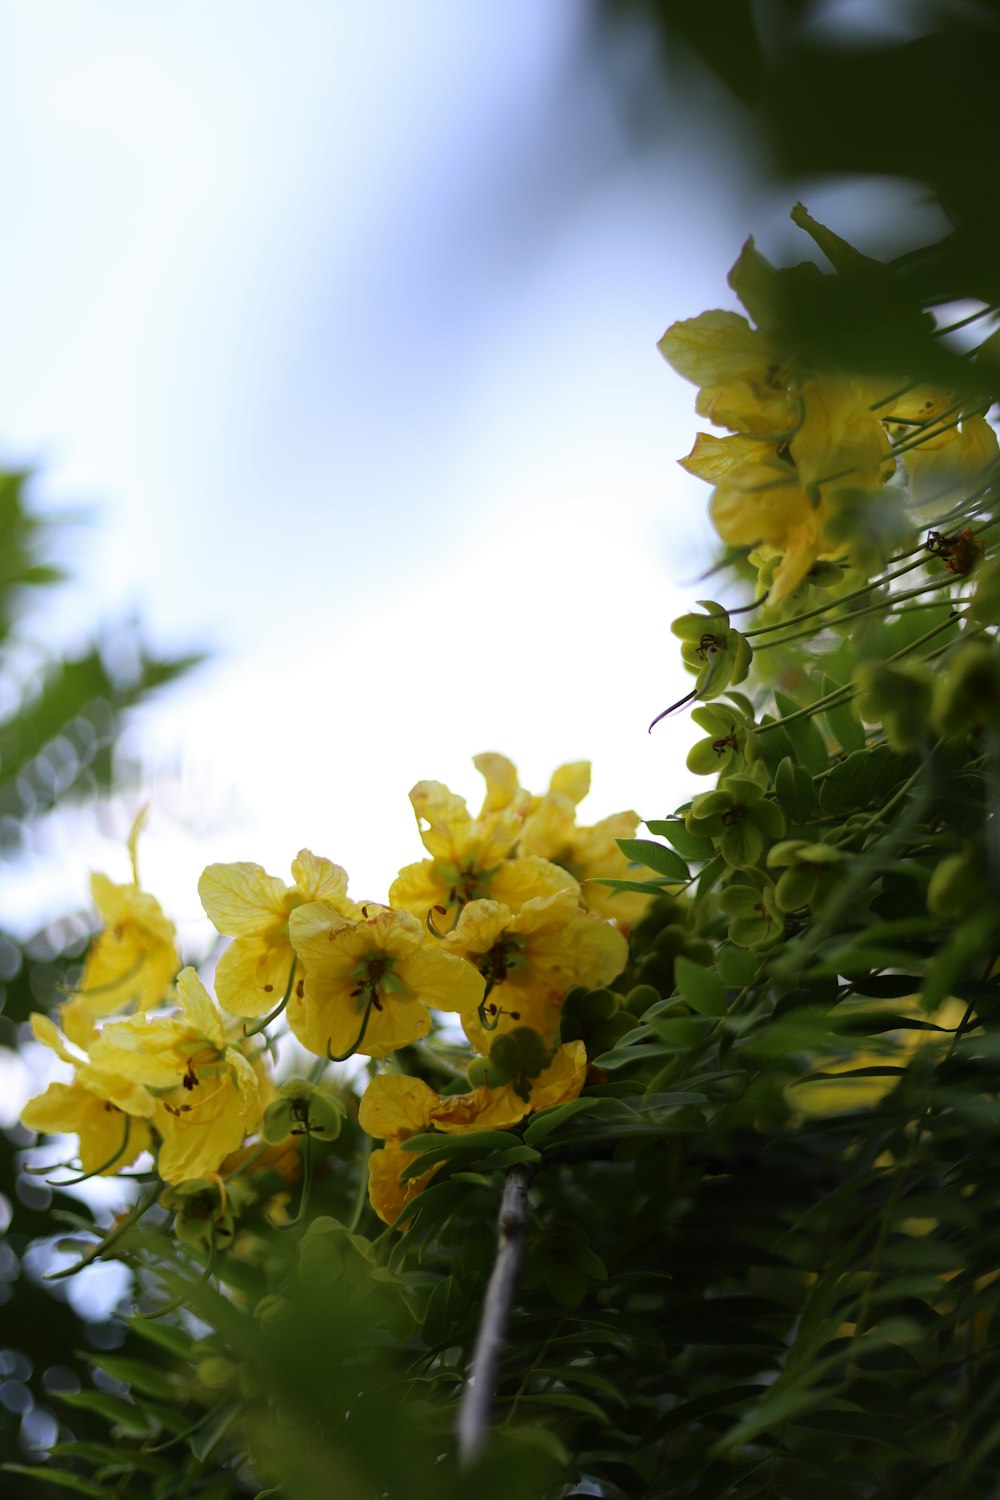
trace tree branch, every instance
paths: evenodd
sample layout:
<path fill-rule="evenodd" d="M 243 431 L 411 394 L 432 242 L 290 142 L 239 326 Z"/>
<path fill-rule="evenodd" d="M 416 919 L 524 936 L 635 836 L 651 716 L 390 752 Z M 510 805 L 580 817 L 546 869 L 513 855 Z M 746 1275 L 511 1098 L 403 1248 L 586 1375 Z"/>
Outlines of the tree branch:
<path fill-rule="evenodd" d="M 484 1444 L 488 1429 L 490 1405 L 497 1381 L 499 1362 L 504 1346 L 507 1322 L 519 1274 L 524 1248 L 527 1196 L 532 1174 L 526 1165 L 515 1165 L 509 1169 L 505 1179 L 498 1221 L 498 1251 L 488 1286 L 476 1345 L 462 1397 L 458 1421 L 459 1453 L 463 1464 L 471 1464 L 478 1456 Z"/>

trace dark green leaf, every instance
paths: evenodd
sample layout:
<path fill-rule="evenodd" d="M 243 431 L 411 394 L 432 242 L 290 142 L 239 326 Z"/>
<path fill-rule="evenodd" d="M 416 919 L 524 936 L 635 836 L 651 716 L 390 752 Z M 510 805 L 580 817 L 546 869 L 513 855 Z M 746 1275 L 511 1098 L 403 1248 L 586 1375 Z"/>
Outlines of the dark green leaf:
<path fill-rule="evenodd" d="M 620 850 L 631 863 L 650 868 L 668 879 L 685 882 L 690 878 L 690 873 L 685 862 L 677 853 L 663 845 L 650 840 L 636 839 L 620 839 L 616 841 Z"/>

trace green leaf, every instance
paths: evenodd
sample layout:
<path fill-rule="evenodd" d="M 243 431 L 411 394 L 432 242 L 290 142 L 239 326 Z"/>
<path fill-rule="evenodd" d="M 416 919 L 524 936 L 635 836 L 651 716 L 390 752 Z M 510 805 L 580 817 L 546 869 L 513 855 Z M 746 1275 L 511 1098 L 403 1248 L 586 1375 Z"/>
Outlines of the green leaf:
<path fill-rule="evenodd" d="M 864 748 L 866 743 L 865 731 L 857 712 L 854 702 L 849 699 L 824 710 L 822 716 L 843 753 L 847 755 Z M 821 680 L 820 687 L 821 696 L 825 696 L 833 692 L 841 685 L 824 676 Z"/>
<path fill-rule="evenodd" d="M 720 1016 L 726 1012 L 726 988 L 722 980 L 711 970 L 692 962 L 683 956 L 678 956 L 675 961 L 674 970 L 678 990 L 692 1008 L 707 1016 Z"/>
<path fill-rule="evenodd" d="M 822 812 L 831 815 L 841 815 L 851 811 L 865 809 L 872 803 L 886 801 L 892 793 L 912 772 L 916 763 L 912 756 L 903 756 L 880 743 L 865 749 L 853 752 L 843 761 L 833 766 L 822 782 L 819 799 Z"/>
<path fill-rule="evenodd" d="M 143 1318 L 137 1316 L 128 1319 L 130 1332 L 181 1359 L 191 1359 L 194 1337 L 184 1328 L 176 1324 Z"/>
<path fill-rule="evenodd" d="M 31 1466 L 14 1463 L 3 1463 L 0 1467 L 4 1473 L 21 1474 L 66 1489 L 102 1500 L 107 1500 L 108 1491 L 106 1486 L 97 1484 L 78 1475 L 46 1465 Z"/>
<path fill-rule="evenodd" d="M 812 776 L 805 768 L 785 757 L 778 765 L 774 780 L 776 795 L 790 823 L 800 825 L 810 824 L 818 815 L 820 810 Z"/>
<path fill-rule="evenodd" d="M 444 1159 L 448 1155 L 464 1151 L 481 1154 L 498 1149 L 507 1149 L 515 1138 L 510 1131 L 492 1130 L 482 1130 L 457 1133 L 423 1132 L 410 1137 L 406 1142 L 407 1152 L 428 1153 L 441 1148 L 445 1155 L 437 1159 Z"/>
<path fill-rule="evenodd" d="M 156 1425 L 145 1412 L 132 1403 L 106 1392 L 94 1390 L 85 1390 L 78 1392 L 63 1392 L 53 1393 L 59 1401 L 74 1408 L 94 1412 L 127 1434 L 146 1437 L 156 1429 Z"/>
<path fill-rule="evenodd" d="M 600 884 L 614 894 L 623 892 L 631 894 L 646 894 L 658 897 L 669 893 L 668 886 L 664 882 L 655 883 L 651 881 L 617 879 L 598 877 L 588 877 L 584 883 Z"/>
<path fill-rule="evenodd" d="M 676 853 L 665 846 L 649 840 L 637 839 L 618 839 L 617 845 L 626 858 L 632 863 L 645 866 L 670 879 L 685 882 L 690 879 L 690 872 L 684 860 Z"/>
<path fill-rule="evenodd" d="M 236 1401 L 226 1403 L 193 1433 L 188 1440 L 192 1453 L 202 1464 L 206 1461 L 213 1450 L 225 1435 L 243 1409 L 242 1404 Z"/>
<path fill-rule="evenodd" d="M 479 1162 L 482 1171 L 494 1171 L 522 1163 L 535 1163 L 541 1160 L 541 1153 L 528 1145 L 517 1143 L 510 1146 L 505 1150 L 492 1153 Z"/>
<path fill-rule="evenodd" d="M 524 1133 L 524 1140 L 527 1145 L 535 1147 L 554 1132 L 565 1122 L 580 1113 L 589 1110 L 601 1109 L 605 1101 L 590 1097 L 578 1098 L 550 1107 L 536 1114 L 530 1121 Z"/>
<path fill-rule="evenodd" d="M 672 818 L 661 820 L 648 820 L 645 825 L 650 832 L 667 840 L 685 860 L 703 862 L 712 858 L 714 851 L 712 841 L 690 833 L 682 818 Z"/>
<path fill-rule="evenodd" d="M 102 1354 L 82 1354 L 92 1366 L 99 1367 L 114 1379 L 127 1384 L 138 1393 L 167 1401 L 175 1400 L 179 1394 L 176 1381 L 172 1380 L 160 1369 L 141 1359 Z"/>
<path fill-rule="evenodd" d="M 745 949 L 723 944 L 719 949 L 716 956 L 716 969 L 725 984 L 736 989 L 741 989 L 750 984 L 756 974 L 759 958 Z"/>
<path fill-rule="evenodd" d="M 811 717 L 803 717 L 787 723 L 791 715 L 799 713 L 802 707 L 795 700 L 776 690 L 775 700 L 782 717 L 782 726 L 792 745 L 797 762 L 814 775 L 825 771 L 829 763 L 829 756 L 822 736 Z"/>
<path fill-rule="evenodd" d="M 574 1393 L 548 1391 L 543 1393 L 534 1393 L 521 1399 L 532 1405 L 544 1405 L 573 1411 L 592 1418 L 602 1425 L 608 1425 L 612 1419 L 606 1410 L 587 1398 Z"/>

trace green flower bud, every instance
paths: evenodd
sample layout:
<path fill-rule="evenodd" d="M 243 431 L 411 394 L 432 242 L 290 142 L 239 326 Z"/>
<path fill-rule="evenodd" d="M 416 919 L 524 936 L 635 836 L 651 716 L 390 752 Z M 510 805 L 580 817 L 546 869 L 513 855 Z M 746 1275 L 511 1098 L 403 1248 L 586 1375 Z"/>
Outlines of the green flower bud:
<path fill-rule="evenodd" d="M 882 723 L 887 743 L 898 752 L 916 748 L 927 733 L 934 681 L 930 668 L 921 661 L 904 661 L 899 663 L 865 662 L 854 671 L 853 680 L 860 690 L 856 703 L 861 717 L 869 723 Z"/>
<path fill-rule="evenodd" d="M 277 1096 L 264 1112 L 262 1134 L 269 1143 L 277 1144 L 293 1136 L 312 1135 L 327 1141 L 335 1140 L 340 1133 L 346 1110 L 339 1097 L 327 1087 L 294 1077 L 279 1087 Z"/>
<path fill-rule="evenodd" d="M 1000 729 L 1000 653 L 995 646 L 982 640 L 973 640 L 962 644 L 949 660 L 943 673 L 935 680 L 931 712 L 932 725 L 943 736 L 951 737 L 964 735 L 973 730 L 986 729 L 994 732 Z"/>

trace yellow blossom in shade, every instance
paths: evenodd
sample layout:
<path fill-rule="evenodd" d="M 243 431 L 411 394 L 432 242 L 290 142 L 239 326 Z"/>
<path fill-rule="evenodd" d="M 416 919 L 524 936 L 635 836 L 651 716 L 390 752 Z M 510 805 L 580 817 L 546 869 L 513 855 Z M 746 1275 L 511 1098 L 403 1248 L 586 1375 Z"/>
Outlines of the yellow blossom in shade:
<path fill-rule="evenodd" d="M 794 469 L 776 460 L 768 463 L 749 463 L 734 469 L 714 491 L 710 505 L 711 518 L 721 539 L 733 546 L 757 547 L 762 544 L 782 554 L 782 560 L 774 575 L 769 602 L 777 603 L 795 588 L 820 556 L 830 554 L 823 546 L 821 512 L 798 482 Z"/>
<path fill-rule="evenodd" d="M 373 1078 L 360 1102 L 359 1123 L 366 1134 L 386 1141 L 385 1147 L 372 1153 L 369 1159 L 369 1193 L 374 1209 L 386 1224 L 395 1224 L 409 1202 L 429 1182 L 437 1167 L 418 1177 L 404 1181 L 399 1177 L 413 1155 L 405 1150 L 405 1141 L 419 1132 L 434 1129 L 447 1133 L 510 1128 L 528 1114 L 577 1097 L 585 1082 L 587 1063 L 584 1043 L 577 1041 L 562 1045 L 536 1079 L 532 1079 L 529 1099 L 520 1098 L 510 1083 L 495 1087 L 484 1085 L 463 1094 L 439 1096 L 422 1080 L 402 1075 L 384 1074 Z"/>
<path fill-rule="evenodd" d="M 71 1082 L 51 1082 L 44 1093 L 26 1103 L 20 1121 L 34 1131 L 78 1135 L 81 1167 L 85 1173 L 114 1174 L 132 1162 L 152 1144 L 148 1120 L 156 1111 L 156 1100 L 146 1088 L 127 1077 L 92 1065 L 86 1056 L 72 1052 L 50 1017 L 36 1013 L 31 1016 L 32 1031 L 36 1039 L 77 1070 Z"/>
<path fill-rule="evenodd" d="M 871 393 L 866 386 L 844 378 L 821 377 L 809 380 L 802 386 L 803 418 L 787 447 L 795 466 L 799 482 L 807 491 L 826 484 L 871 485 L 891 477 L 894 467 L 890 441 L 880 420 L 870 409 Z"/>
<path fill-rule="evenodd" d="M 589 827 L 576 825 L 576 804 L 588 795 L 590 780 L 590 762 L 575 762 L 559 768 L 553 775 L 548 793 L 534 800 L 524 822 L 520 848 L 524 855 L 545 858 L 569 872 L 581 885 L 581 900 L 588 910 L 627 926 L 638 920 L 649 905 L 649 896 L 614 895 L 596 882 L 599 878 L 622 879 L 634 878 L 628 861 L 617 846 L 617 840 L 634 836 L 640 818 L 631 810 L 614 814 Z"/>
<path fill-rule="evenodd" d="M 522 833 L 522 798 L 516 794 L 512 802 L 473 819 L 464 800 L 438 782 L 420 782 L 410 793 L 423 841 L 432 858 L 403 867 L 389 891 L 390 906 L 410 912 L 423 923 L 434 907 L 443 908 L 445 915 L 439 919 L 443 929 L 468 901 L 490 896 L 516 908 L 532 898 L 568 888 L 577 889 L 574 879 L 566 872 L 541 859 L 508 858 Z M 501 787 L 509 788 L 510 778 L 505 769 L 501 775 L 492 764 L 487 782 L 487 803 L 504 795 Z"/>
<path fill-rule="evenodd" d="M 319 1056 L 340 1057 L 355 1052 L 381 1058 L 427 1034 L 432 1024 L 428 1007 L 449 1011 L 474 1010 L 482 997 L 484 984 L 477 970 L 458 956 L 445 951 L 411 912 L 368 906 L 368 915 L 357 921 L 344 921 L 324 903 L 310 903 L 291 913 L 291 940 L 305 970 L 304 984 L 298 985 L 286 1011 L 290 1026 L 303 1045 Z"/>
<path fill-rule="evenodd" d="M 287 989 L 294 953 L 289 934 L 289 918 L 293 910 L 306 903 L 321 902 L 343 918 L 353 919 L 361 916 L 361 906 L 347 898 L 348 875 L 340 866 L 303 849 L 292 863 L 293 886 L 287 887 L 281 879 L 268 875 L 261 866 L 248 862 L 209 865 L 200 877 L 198 890 L 204 909 L 220 933 L 234 938 L 217 965 L 215 987 L 221 1004 L 231 1013 L 248 1018 L 263 1016 L 275 1007 Z"/>
<path fill-rule="evenodd" d="M 474 820 L 469 813 L 465 800 L 437 781 L 421 781 L 412 788 L 410 797 L 424 846 L 433 858 L 452 862 L 470 853 L 482 867 L 489 867 L 508 854 L 519 837 L 521 819 L 517 807 L 507 806 Z"/>
<path fill-rule="evenodd" d="M 258 1072 L 238 1040 L 227 1038 L 222 1018 L 193 968 L 187 967 L 178 975 L 177 990 L 183 1016 L 158 1018 L 138 1016 L 106 1026 L 91 1048 L 91 1059 L 96 1065 L 143 1084 L 157 1099 L 151 1122 L 160 1138 L 157 1166 L 161 1178 L 173 1184 L 210 1175 L 259 1126 L 262 1110 Z"/>
<path fill-rule="evenodd" d="M 154 897 L 141 889 L 137 883 L 117 885 L 100 873 L 91 876 L 91 894 L 105 924 L 93 942 L 85 963 L 78 993 L 84 998 L 94 1016 L 104 1016 L 132 1002 L 144 1011 L 162 1002 L 180 967 L 175 929 Z"/>
<path fill-rule="evenodd" d="M 695 407 L 700 415 L 735 432 L 766 436 L 777 441 L 790 434 L 797 424 L 801 407 L 790 387 L 791 373 L 789 362 L 766 333 L 752 327 L 746 318 L 731 311 L 713 310 L 672 325 L 657 344 L 666 361 L 683 377 L 701 387 Z"/>
<path fill-rule="evenodd" d="M 691 453 L 679 461 L 681 468 L 713 485 L 721 483 L 733 470 L 747 463 L 762 463 L 774 457 L 775 451 L 774 445 L 765 441 L 740 435 L 721 437 L 699 431 Z"/>
<path fill-rule="evenodd" d="M 630 865 L 617 847 L 617 839 L 633 836 L 640 818 L 633 811 L 615 814 L 592 826 L 576 826 L 576 807 L 590 791 L 591 763 L 583 760 L 563 764 L 553 773 L 547 793 L 536 797 L 520 787 L 516 767 L 504 756 L 491 752 L 474 757 L 474 763 L 487 780 L 487 795 L 484 810 L 516 804 L 523 812 L 523 823 L 517 850 L 520 856 L 555 864 L 580 884 L 580 901 L 585 907 L 626 926 L 636 922 L 648 906 L 649 896 L 612 895 L 594 881 L 599 878 L 630 878 Z M 489 895 L 515 909 L 524 902 L 524 893 L 511 877 L 516 874 L 505 864 L 490 885 Z M 529 887 L 529 898 L 556 893 L 557 885 Z M 421 891 L 426 900 L 431 891 L 425 878 Z"/>
<path fill-rule="evenodd" d="M 492 1034 L 519 1025 L 532 1027 L 551 1046 L 565 993 L 576 984 L 603 987 L 619 974 L 627 961 L 627 941 L 609 922 L 581 911 L 571 891 L 529 901 L 516 914 L 500 901 L 480 900 L 468 904 L 444 944 L 448 951 L 462 955 L 481 972 L 489 988 L 483 1007 L 488 1023 L 484 1026 L 478 1007 L 463 1009 L 462 1024 L 470 1041 L 482 1054 L 489 1051 Z"/>
<path fill-rule="evenodd" d="M 943 430 L 932 423 L 927 437 L 918 440 L 912 430 L 902 434 L 901 441 L 907 445 L 901 456 L 909 482 L 910 509 L 927 514 L 949 510 L 975 482 L 983 479 L 996 463 L 999 451 L 996 433 L 983 416 L 971 416 Z"/>

